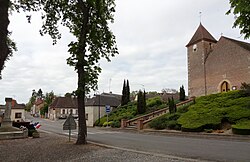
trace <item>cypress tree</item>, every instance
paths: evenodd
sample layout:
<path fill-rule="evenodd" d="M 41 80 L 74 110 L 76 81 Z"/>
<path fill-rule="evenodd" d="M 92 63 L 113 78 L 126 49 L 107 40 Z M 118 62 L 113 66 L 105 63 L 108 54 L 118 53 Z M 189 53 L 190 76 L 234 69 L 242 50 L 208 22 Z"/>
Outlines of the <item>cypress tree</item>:
<path fill-rule="evenodd" d="M 185 92 L 183 84 L 180 88 L 180 90 L 179 97 L 180 101 L 185 101 Z"/>
<path fill-rule="evenodd" d="M 121 106 L 125 105 L 126 103 L 126 84 L 125 79 L 123 85 L 122 93 Z"/>
<path fill-rule="evenodd" d="M 143 111 L 146 112 L 146 93 L 144 89 L 143 98 Z"/>
<path fill-rule="evenodd" d="M 177 109 L 173 96 L 172 97 L 172 102 L 171 100 L 172 104 L 172 110 L 174 114 L 177 110 Z"/>
<path fill-rule="evenodd" d="M 129 80 L 127 80 L 126 89 L 126 105 L 129 101 L 130 103 L 130 91 Z"/>
<path fill-rule="evenodd" d="M 175 113 L 177 110 L 177 108 L 173 98 L 173 95 L 171 99 L 169 97 L 168 100 L 169 110 L 170 114 Z"/>
<path fill-rule="evenodd" d="M 170 114 L 172 114 L 172 109 L 171 102 L 170 98 L 168 98 L 168 102 L 169 110 Z"/>
<path fill-rule="evenodd" d="M 138 94 L 137 103 L 137 114 L 143 114 L 146 110 L 144 104 L 145 106 L 144 102 L 145 104 L 144 96 L 141 90 L 140 90 Z"/>

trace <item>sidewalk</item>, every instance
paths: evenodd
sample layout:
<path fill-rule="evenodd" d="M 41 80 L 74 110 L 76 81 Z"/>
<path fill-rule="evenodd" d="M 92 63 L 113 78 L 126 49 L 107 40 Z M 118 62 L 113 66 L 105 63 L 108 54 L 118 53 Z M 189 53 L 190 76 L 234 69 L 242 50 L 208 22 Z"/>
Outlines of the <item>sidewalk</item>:
<path fill-rule="evenodd" d="M 104 147 L 98 146 L 93 144 L 81 145 L 75 145 L 75 138 L 70 143 L 67 137 L 62 135 L 43 133 L 45 132 L 40 132 L 40 138 L 31 138 L 8 140 L 0 140 L 0 161 L 9 162 L 19 161 L 20 162 L 52 162 L 56 161 L 65 162 L 100 162 L 98 161 L 105 162 L 149 162 L 153 161 L 162 162 L 193 161 L 200 161 L 182 158 L 175 157 L 166 155 L 167 156 L 162 156 L 155 154 L 149 154 L 141 152 L 136 152 L 125 150 L 115 149 Z"/>

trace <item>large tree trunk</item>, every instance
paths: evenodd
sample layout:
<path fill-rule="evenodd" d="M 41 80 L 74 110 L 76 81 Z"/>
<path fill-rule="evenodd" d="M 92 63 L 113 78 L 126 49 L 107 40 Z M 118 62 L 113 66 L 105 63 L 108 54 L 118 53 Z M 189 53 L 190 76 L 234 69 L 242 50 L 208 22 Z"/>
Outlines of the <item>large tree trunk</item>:
<path fill-rule="evenodd" d="M 78 136 L 76 144 L 85 144 L 88 142 L 86 141 L 87 133 L 86 121 L 85 112 L 85 92 L 84 90 L 85 86 L 84 79 L 85 81 L 84 74 L 84 70 L 83 66 L 78 68 L 78 89 L 79 91 L 77 96 L 78 106 L 78 116 L 79 118 Z"/>
<path fill-rule="evenodd" d="M 76 66 L 78 75 L 78 88 L 77 92 L 78 102 L 78 115 L 79 119 L 78 136 L 76 143 L 77 144 L 85 144 L 87 143 L 86 139 L 87 135 L 87 130 L 85 112 L 85 93 L 86 87 L 85 89 L 86 84 L 86 80 L 84 66 L 87 66 L 85 65 L 86 59 L 85 61 L 86 45 L 86 39 L 88 31 L 89 13 L 89 9 L 86 5 L 82 0 L 78 0 L 80 9 L 83 13 L 84 17 L 83 15 L 81 30 L 78 48 L 79 48 L 77 54 L 77 59 L 78 61 Z"/>
<path fill-rule="evenodd" d="M 8 56 L 9 52 L 7 44 L 8 26 L 9 25 L 8 12 L 9 5 L 10 1 L 8 0 L 0 0 L 0 78 L 1 76 L 1 72 L 4 66 L 4 63 Z"/>

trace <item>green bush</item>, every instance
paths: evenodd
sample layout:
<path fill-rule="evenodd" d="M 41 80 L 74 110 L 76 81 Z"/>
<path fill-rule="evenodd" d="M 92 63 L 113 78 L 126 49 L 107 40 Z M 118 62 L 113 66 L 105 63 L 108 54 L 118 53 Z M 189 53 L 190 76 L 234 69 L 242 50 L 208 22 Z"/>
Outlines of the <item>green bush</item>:
<path fill-rule="evenodd" d="M 160 117 L 151 121 L 149 124 L 150 127 L 155 129 L 159 130 L 167 128 L 165 121 L 165 119 L 166 118 L 162 117 L 167 115 L 164 115 Z"/>
<path fill-rule="evenodd" d="M 204 129 L 220 129 L 222 120 L 227 119 L 229 123 L 234 123 L 244 118 L 250 118 L 250 107 L 249 109 L 250 102 L 250 98 L 245 95 L 243 91 L 230 91 L 232 92 L 214 94 L 200 97 L 196 99 L 196 104 L 190 106 L 187 112 L 182 115 L 178 120 L 178 124 L 181 124 L 183 130 L 186 131 L 190 130 L 193 131 L 201 131 Z"/>
<path fill-rule="evenodd" d="M 248 119 L 244 119 L 237 121 L 235 125 L 232 125 L 232 132 L 235 134 L 246 135 L 250 135 L 250 120 Z"/>
<path fill-rule="evenodd" d="M 159 106 L 163 104 L 163 102 L 161 98 L 159 97 L 155 97 L 153 98 L 149 98 L 146 102 L 146 106 L 148 107 Z"/>
<path fill-rule="evenodd" d="M 120 121 L 114 121 L 111 123 L 111 127 L 116 128 L 120 128 L 121 126 L 121 125 Z"/>
<path fill-rule="evenodd" d="M 114 127 L 119 127 L 122 118 L 123 119 L 127 119 L 127 120 L 140 116 L 140 115 L 137 115 L 137 102 L 129 102 L 128 104 L 114 109 L 109 115 L 109 121 L 111 121 L 115 122 L 114 125 Z M 145 114 L 167 107 L 168 106 L 164 103 L 162 101 L 160 97 L 154 97 L 156 98 L 151 98 L 146 101 L 147 102 L 147 106 L 151 106 L 152 107 L 147 107 Z M 95 121 L 94 126 L 103 126 L 107 119 L 106 115 L 100 119 L 100 123 L 99 124 L 99 120 Z M 142 115 L 144 114 L 140 114 Z"/>
<path fill-rule="evenodd" d="M 181 116 L 179 115 L 181 114 L 177 113 L 172 114 L 168 113 L 166 114 L 161 116 L 151 121 L 149 124 L 150 127 L 156 129 L 172 129 L 179 130 L 181 129 L 181 125 L 177 123 L 177 119 Z"/>
<path fill-rule="evenodd" d="M 112 121 L 108 122 L 107 121 L 103 123 L 103 127 L 111 126 L 113 122 Z"/>

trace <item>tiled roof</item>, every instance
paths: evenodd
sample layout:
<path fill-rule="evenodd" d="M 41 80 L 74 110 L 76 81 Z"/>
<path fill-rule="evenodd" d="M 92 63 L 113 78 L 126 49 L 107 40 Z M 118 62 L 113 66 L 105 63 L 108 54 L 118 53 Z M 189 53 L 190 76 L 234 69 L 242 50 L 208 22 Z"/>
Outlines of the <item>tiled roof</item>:
<path fill-rule="evenodd" d="M 235 43 L 241 47 L 249 51 L 250 51 L 250 43 L 240 41 L 236 40 L 226 37 L 222 36 L 221 38 L 222 38 L 226 39 Z"/>
<path fill-rule="evenodd" d="M 200 22 L 200 24 L 198 28 L 193 36 L 189 42 L 186 46 L 187 47 L 196 43 L 202 40 L 204 40 L 216 43 L 217 41 L 204 27 Z"/>
<path fill-rule="evenodd" d="M 38 98 L 35 103 L 36 107 L 37 106 L 43 103 L 44 102 L 43 99 L 39 98 Z"/>
<path fill-rule="evenodd" d="M 12 105 L 11 109 L 25 109 L 25 104 L 19 104 L 14 100 L 13 102 L 12 100 Z M 0 109 L 4 109 L 5 111 L 6 105 L 0 105 Z"/>
<path fill-rule="evenodd" d="M 50 108 L 77 108 L 76 101 L 77 100 L 70 97 L 57 97 L 52 103 L 50 106 Z"/>
<path fill-rule="evenodd" d="M 121 102 L 116 96 L 110 95 L 101 94 L 101 95 L 94 96 L 93 98 L 89 99 L 88 98 L 85 104 L 87 106 L 100 106 L 98 105 L 102 106 L 109 105 L 112 107 L 118 107 L 121 103 Z"/>
<path fill-rule="evenodd" d="M 119 106 L 121 102 L 118 96 L 116 95 L 102 94 L 93 97 L 89 99 L 86 99 L 85 106 L 101 106 L 110 105 L 111 107 L 115 107 Z M 64 97 L 57 97 L 52 103 L 50 106 L 50 108 L 77 108 L 77 100 L 76 98 Z"/>

